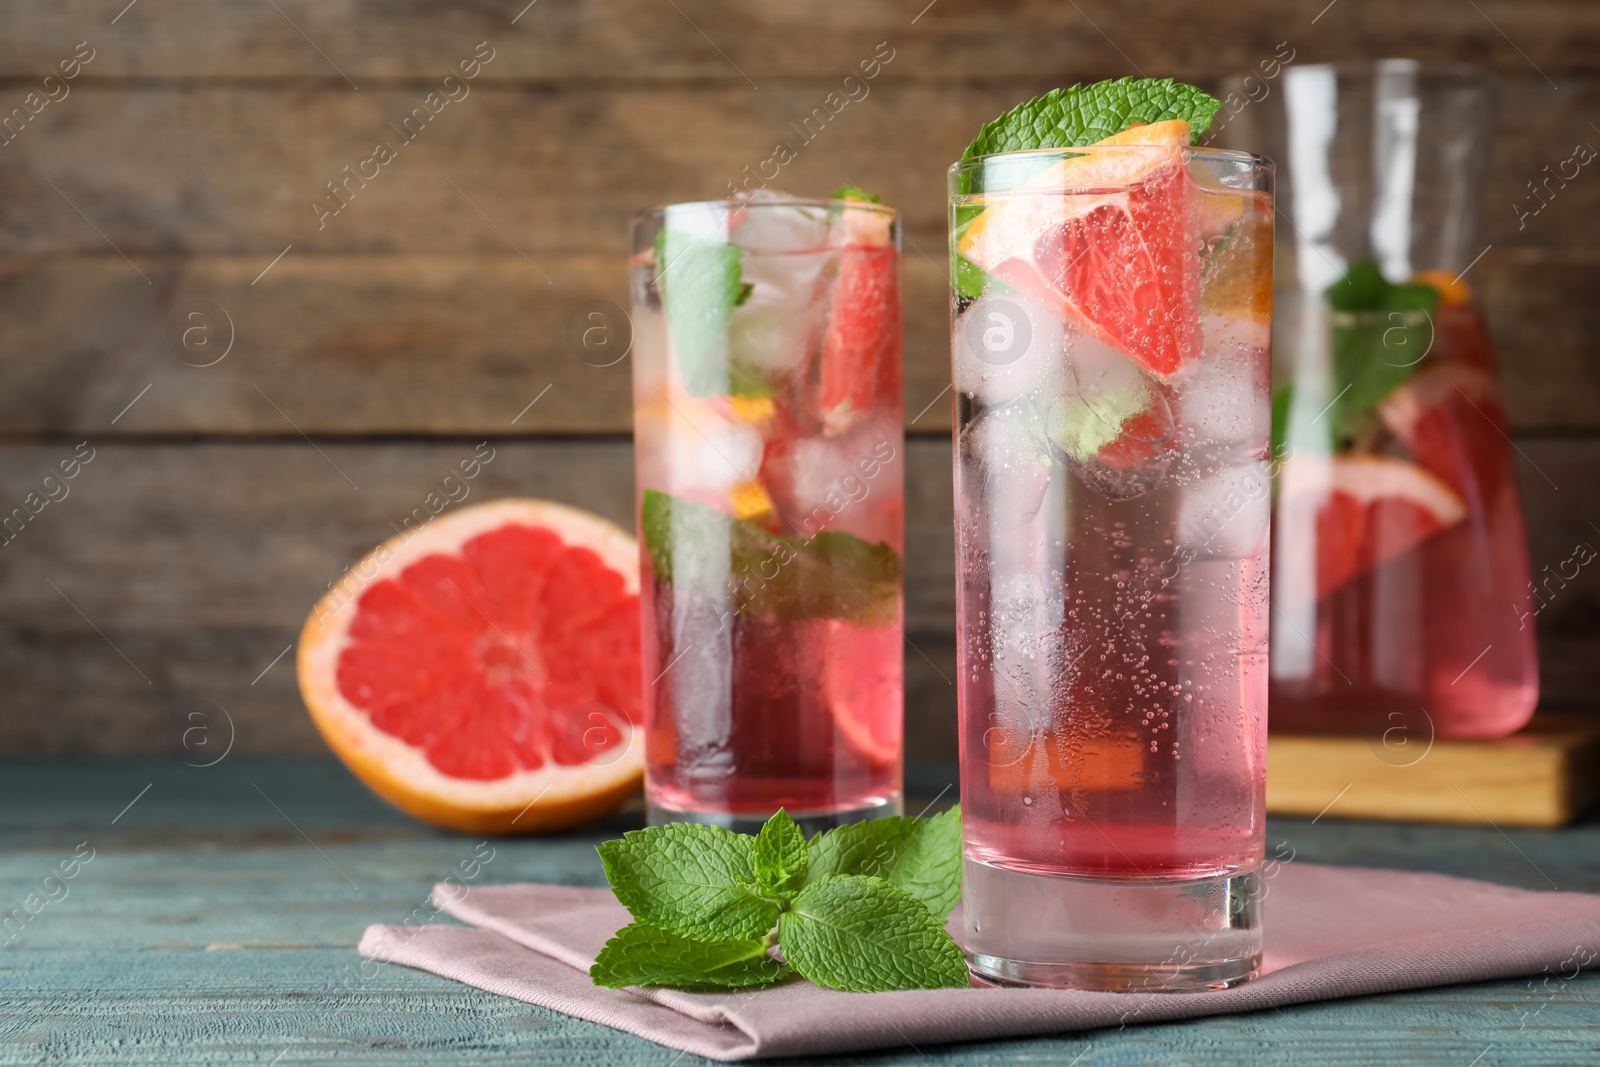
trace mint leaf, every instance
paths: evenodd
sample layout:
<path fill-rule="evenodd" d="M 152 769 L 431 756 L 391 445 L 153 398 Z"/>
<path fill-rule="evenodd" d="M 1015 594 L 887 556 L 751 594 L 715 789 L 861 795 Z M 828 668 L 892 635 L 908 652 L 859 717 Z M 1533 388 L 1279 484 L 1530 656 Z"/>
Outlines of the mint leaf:
<path fill-rule="evenodd" d="M 880 196 L 868 193 L 853 185 L 846 185 L 840 187 L 829 194 L 829 199 L 838 200 L 859 200 L 879 204 L 883 202 Z"/>
<path fill-rule="evenodd" d="M 595 984 L 610 988 L 657 985 L 700 987 L 746 988 L 770 984 L 789 974 L 791 968 L 768 955 L 770 943 L 767 939 L 745 939 L 718 941 L 699 941 L 647 924 L 635 923 L 621 929 L 604 945 L 589 973 Z"/>
<path fill-rule="evenodd" d="M 1344 448 L 1371 435 L 1374 409 L 1413 374 L 1434 340 L 1432 315 L 1439 302 L 1438 290 L 1423 284 L 1390 284 L 1372 261 L 1351 262 L 1345 275 L 1326 292 L 1332 309 L 1332 384 L 1337 394 L 1328 415 L 1335 448 Z"/>
<path fill-rule="evenodd" d="M 1046 419 L 1047 434 L 1054 445 L 1078 463 L 1087 463 L 1104 447 L 1119 438 L 1126 423 L 1146 409 L 1150 402 L 1147 390 L 1140 382 L 1135 388 L 1069 395 L 1058 399 L 1051 404 Z"/>
<path fill-rule="evenodd" d="M 939 919 L 948 915 L 960 897 L 962 863 L 960 805 L 932 818 L 886 817 L 838 827 L 815 836 L 809 844 L 808 884 L 816 883 L 830 875 L 859 875 L 880 878 L 917 898 Z"/>
<path fill-rule="evenodd" d="M 640 527 L 655 574 L 676 591 L 701 596 L 733 612 L 789 621 L 812 618 L 840 618 L 870 625 L 889 625 L 898 612 L 902 566 L 898 553 L 887 543 L 868 543 L 848 533 L 824 530 L 807 539 L 786 537 L 736 519 L 709 506 L 648 489 L 643 494 Z"/>
<path fill-rule="evenodd" d="M 768 933 L 777 920 L 778 905 L 754 891 L 753 838 L 712 826 L 684 822 L 627 832 L 622 839 L 603 842 L 597 849 L 616 896 L 635 919 L 692 938 L 719 940 L 758 938 Z"/>
<path fill-rule="evenodd" d="M 1355 261 L 1349 265 L 1344 276 L 1327 291 L 1327 298 L 1330 306 L 1340 311 L 1378 310 L 1389 285 L 1377 264 L 1371 261 Z"/>
<path fill-rule="evenodd" d="M 615 892 L 637 921 L 608 940 L 591 969 L 591 978 L 601 986 L 666 985 L 684 989 L 751 988 L 777 981 L 794 969 L 817 984 L 841 990 L 868 991 L 968 985 L 963 953 L 945 931 L 944 920 L 960 895 L 960 808 L 929 819 L 896 817 L 843 826 L 806 842 L 798 825 L 781 809 L 752 837 L 698 824 L 675 824 L 632 832 L 598 849 Z M 771 958 L 774 944 L 784 960 Z"/>
<path fill-rule="evenodd" d="M 960 240 L 967 227 L 982 211 L 982 206 L 971 204 L 959 204 L 952 207 L 950 242 L 952 287 L 957 300 L 974 301 L 988 294 L 1013 292 L 1013 288 L 984 271 L 958 251 Z"/>
<path fill-rule="evenodd" d="M 757 886 L 769 896 L 787 899 L 797 891 L 806 878 L 808 863 L 807 845 L 802 830 L 785 811 L 780 808 L 764 825 L 756 836 L 753 848 L 753 859 Z"/>
<path fill-rule="evenodd" d="M 743 281 L 739 247 L 675 231 L 664 225 L 657 235 L 655 249 L 657 268 L 656 284 L 661 294 L 664 312 L 686 390 L 695 396 L 770 395 L 770 386 L 759 375 L 729 359 L 726 332 L 733 308 L 746 302 L 754 286 Z"/>
<path fill-rule="evenodd" d="M 952 266 L 953 288 L 957 298 L 974 301 L 986 295 L 1013 293 L 1015 289 L 984 271 L 974 263 L 957 252 L 952 253 Z M 956 247 L 952 240 L 952 248 Z"/>
<path fill-rule="evenodd" d="M 862 992 L 967 986 L 971 983 L 962 952 L 944 928 L 944 920 L 934 915 L 916 897 L 882 879 L 855 875 L 830 875 L 806 886 L 780 918 L 779 939 L 786 961 L 810 981 L 829 988 Z"/>
<path fill-rule="evenodd" d="M 1293 404 L 1293 386 L 1283 386 L 1273 390 L 1271 404 L 1271 445 L 1273 458 L 1284 454 L 1283 449 L 1287 442 L 1288 423 Z"/>
<path fill-rule="evenodd" d="M 1191 143 L 1197 144 L 1222 102 L 1198 88 L 1169 79 L 1136 79 L 1130 77 L 1054 90 L 1023 104 L 985 125 L 961 156 L 963 161 L 991 153 L 1044 148 L 1067 148 L 1093 144 L 1137 124 L 1177 119 L 1187 120 L 1191 128 Z"/>

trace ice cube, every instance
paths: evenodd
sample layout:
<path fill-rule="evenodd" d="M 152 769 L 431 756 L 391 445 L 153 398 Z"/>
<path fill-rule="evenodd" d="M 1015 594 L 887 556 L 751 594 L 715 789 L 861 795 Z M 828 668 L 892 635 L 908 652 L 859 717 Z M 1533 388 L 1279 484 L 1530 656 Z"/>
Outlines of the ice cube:
<path fill-rule="evenodd" d="M 1152 386 L 1153 378 L 1126 355 L 1090 334 L 1076 330 L 1070 334 L 1065 352 L 1065 387 L 1071 393 L 1087 397 L 1095 397 L 1144 391 Z"/>
<path fill-rule="evenodd" d="M 672 205 L 664 208 L 664 228 L 674 234 L 708 243 L 723 244 L 728 241 L 730 218 L 730 211 L 727 205 L 719 202 L 696 202 Z M 660 264 L 657 272 L 666 270 L 667 264 Z"/>
<path fill-rule="evenodd" d="M 1265 547 L 1271 515 L 1271 479 L 1267 462 L 1261 461 L 1228 466 L 1208 474 L 1195 483 L 1184 487 L 1180 494 L 1178 528 L 1179 543 L 1189 548 L 1196 558 L 1219 559 L 1243 559 L 1254 555 Z"/>
<path fill-rule="evenodd" d="M 1150 491 L 1163 479 L 1174 458 L 1175 429 L 1165 387 L 1126 356 L 1089 335 L 1075 333 L 1065 355 L 1063 382 L 1047 414 L 1048 439 L 1060 452 L 1067 466 L 1087 485 L 1111 499 L 1130 499 Z"/>
<path fill-rule="evenodd" d="M 733 309 L 728 326 L 729 359 L 757 378 L 775 385 L 781 378 L 794 376 L 803 368 L 823 326 L 823 302 L 814 298 L 818 274 L 827 256 L 794 254 L 774 256 L 745 252 L 744 280 L 753 286 L 745 302 Z M 773 260 L 792 261 L 773 265 Z"/>
<path fill-rule="evenodd" d="M 824 529 L 848 532 L 869 541 L 898 541 L 901 508 L 884 506 L 890 501 L 899 501 L 903 492 L 903 444 L 897 413 L 880 412 L 835 436 L 800 437 L 768 459 L 767 480 L 778 503 L 785 533 L 809 538 Z"/>
<path fill-rule="evenodd" d="M 1051 695 L 1058 681 L 1053 668 L 1061 659 L 1063 613 L 1068 596 L 1056 573 L 1041 570 L 1010 572 L 997 568 L 991 575 L 990 653 L 993 658 L 996 725 L 1001 728 L 1000 738 L 991 740 L 989 758 L 997 766 L 1021 759 L 1031 742 L 1049 722 Z"/>
<path fill-rule="evenodd" d="M 873 204 L 859 201 L 840 209 L 832 227 L 831 239 L 834 244 L 862 247 L 885 246 L 891 242 L 892 232 L 892 215 Z"/>
<path fill-rule="evenodd" d="M 1232 313 L 1210 313 L 1202 316 L 1201 323 L 1204 352 L 1211 358 L 1220 353 L 1234 354 L 1243 349 L 1266 349 L 1270 344 L 1270 322 L 1267 316 L 1240 311 Z"/>
<path fill-rule="evenodd" d="M 1045 424 L 1035 405 L 1022 401 L 981 414 L 961 432 L 963 453 L 974 468 L 977 484 L 973 487 L 982 494 L 988 521 L 996 530 L 1015 530 L 1033 518 L 1040 508 L 1053 473 L 1053 461 L 1044 437 Z"/>
<path fill-rule="evenodd" d="M 984 296 L 965 310 L 956 319 L 953 338 L 956 356 L 954 362 L 955 388 L 984 405 L 1005 404 L 1035 388 L 1058 381 L 1062 368 L 1062 358 L 1068 342 L 1066 323 L 1038 303 L 1014 294 Z"/>
<path fill-rule="evenodd" d="M 741 246 L 741 281 L 751 287 L 743 302 L 732 310 L 728 332 L 730 359 L 756 378 L 772 383 L 800 372 L 821 331 L 824 312 L 821 276 L 833 254 L 827 247 L 829 213 L 825 208 L 788 203 L 782 195 L 759 190 L 742 198 L 734 211 L 733 239 Z"/>
<path fill-rule="evenodd" d="M 761 467 L 764 445 L 759 429 L 746 422 L 723 414 L 707 403 L 688 396 L 678 396 L 669 402 L 662 400 L 638 408 L 635 420 L 639 483 L 664 489 L 669 492 L 717 504 L 724 503 L 730 490 L 757 477 Z"/>
<path fill-rule="evenodd" d="M 1271 412 L 1268 400 L 1268 365 L 1253 350 L 1234 347 L 1217 351 L 1208 344 L 1205 357 L 1185 363 L 1176 377 L 1173 389 L 1176 402 L 1180 442 L 1185 446 L 1236 444 L 1265 447 L 1270 433 Z"/>
<path fill-rule="evenodd" d="M 732 208 L 732 239 L 744 249 L 768 252 L 809 252 L 827 247 L 830 224 L 829 212 L 825 207 L 793 203 L 790 197 L 764 189 L 754 191 L 738 199 Z"/>
<path fill-rule="evenodd" d="M 1135 499 L 1152 491 L 1164 478 L 1172 462 L 1173 454 L 1171 450 L 1161 450 L 1154 461 L 1131 466 L 1112 466 L 1095 458 L 1082 462 L 1068 460 L 1067 466 L 1086 485 L 1108 499 L 1119 501 Z"/>

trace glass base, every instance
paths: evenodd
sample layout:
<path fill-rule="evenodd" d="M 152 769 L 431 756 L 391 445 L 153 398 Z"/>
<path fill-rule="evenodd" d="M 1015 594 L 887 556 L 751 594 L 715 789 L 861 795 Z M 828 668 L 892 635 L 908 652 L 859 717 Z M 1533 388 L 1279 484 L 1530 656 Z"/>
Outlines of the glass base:
<path fill-rule="evenodd" d="M 980 984 L 1132 992 L 1179 992 L 1224 989 L 1258 976 L 1262 952 L 1260 912 L 1261 880 L 1258 870 L 1198 879 L 1155 878 L 1114 881 L 1020 871 L 968 859 L 964 870 L 965 948 L 973 976 Z"/>
<path fill-rule="evenodd" d="M 648 824 L 653 826 L 676 822 L 691 822 L 719 826 L 739 833 L 756 834 L 773 813 L 759 814 L 673 809 L 652 802 L 647 805 Z M 816 833 L 842 825 L 880 817 L 903 814 L 903 799 L 897 794 L 865 806 L 834 811 L 812 812 L 792 811 L 788 812 L 808 838 Z"/>

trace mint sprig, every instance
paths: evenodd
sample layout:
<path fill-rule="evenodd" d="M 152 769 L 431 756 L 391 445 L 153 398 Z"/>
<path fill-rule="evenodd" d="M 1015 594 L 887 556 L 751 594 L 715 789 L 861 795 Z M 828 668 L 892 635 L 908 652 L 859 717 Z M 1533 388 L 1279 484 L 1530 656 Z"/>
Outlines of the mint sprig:
<path fill-rule="evenodd" d="M 870 543 L 843 531 L 822 530 L 809 537 L 787 537 L 735 518 L 704 504 L 647 488 L 641 504 L 640 530 L 656 576 L 676 591 L 699 596 L 736 614 L 790 621 L 815 618 L 848 619 L 866 625 L 886 625 L 897 615 L 902 567 L 900 556 L 889 543 Z"/>
<path fill-rule="evenodd" d="M 1021 105 L 985 125 L 963 154 L 962 161 L 990 153 L 1047 148 L 1066 148 L 1092 145 L 1135 124 L 1180 119 L 1190 122 L 1191 142 L 1197 144 L 1222 102 L 1199 88 L 1173 80 L 1127 77 L 1051 91 Z"/>
<path fill-rule="evenodd" d="M 944 919 L 959 898 L 961 862 L 959 807 L 932 818 L 892 817 L 839 827 L 806 841 L 798 825 L 781 809 L 754 837 L 696 824 L 672 824 L 632 832 L 598 847 L 610 883 L 635 920 L 606 943 L 589 973 L 596 984 L 608 987 L 753 988 L 777 982 L 793 972 L 827 988 L 863 992 L 967 986 L 968 973 L 962 952 L 944 928 Z"/>
<path fill-rule="evenodd" d="M 1425 284 L 1391 284 L 1372 261 L 1353 261 L 1344 276 L 1325 294 L 1332 310 L 1332 377 L 1337 393 L 1328 419 L 1334 447 L 1341 450 L 1370 436 L 1375 420 L 1373 413 L 1378 405 L 1411 377 L 1431 347 L 1434 335 L 1433 314 L 1439 303 L 1439 291 Z"/>

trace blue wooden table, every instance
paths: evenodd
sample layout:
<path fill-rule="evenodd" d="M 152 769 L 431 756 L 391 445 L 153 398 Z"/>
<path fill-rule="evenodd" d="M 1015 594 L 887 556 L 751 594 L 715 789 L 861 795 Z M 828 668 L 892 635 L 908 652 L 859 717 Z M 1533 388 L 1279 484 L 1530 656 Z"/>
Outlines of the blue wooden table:
<path fill-rule="evenodd" d="M 618 1032 L 397 966 L 363 969 L 353 947 L 368 922 L 401 922 L 425 901 L 430 886 L 476 853 L 477 840 L 430 831 L 380 803 L 332 761 L 252 759 L 236 755 L 206 769 L 151 759 L 0 762 L 0 1064 L 655 1064 L 661 1067 L 705 1062 Z M 1600 1062 L 1600 972 L 1546 987 L 1522 980 L 1458 986 L 1187 1022 L 986 1043 L 898 1050 L 831 1061 L 890 1065 L 930 1063 L 1191 1064 L 1571 1064 Z M 1316 822 L 1280 818 L 1269 822 L 1269 844 L 1286 843 L 1299 860 L 1440 871 L 1529 888 L 1600 891 L 1600 821 L 1557 832 L 1341 822 L 1331 816 Z M 533 840 L 496 841 L 480 880 L 604 885 L 593 844 L 637 823 L 623 813 L 586 832 Z M 923 767 L 912 783 L 931 797 L 945 776 Z"/>

